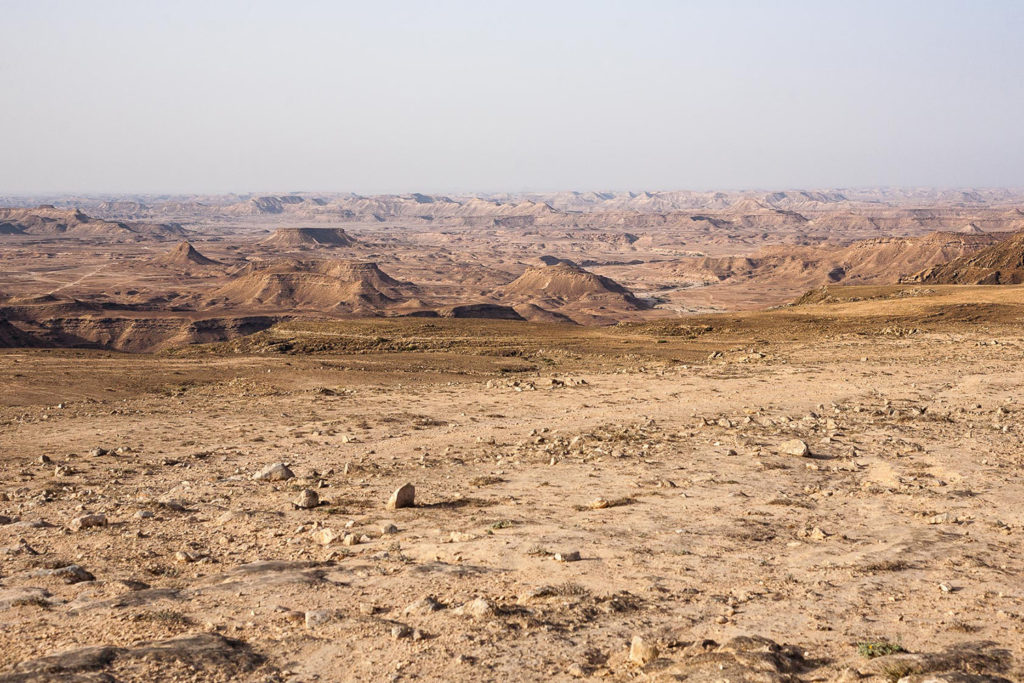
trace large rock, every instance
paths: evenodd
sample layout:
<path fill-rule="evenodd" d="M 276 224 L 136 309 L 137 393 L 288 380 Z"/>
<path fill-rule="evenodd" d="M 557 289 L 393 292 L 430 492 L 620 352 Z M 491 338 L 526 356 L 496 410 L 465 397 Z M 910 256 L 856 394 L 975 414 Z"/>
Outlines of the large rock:
<path fill-rule="evenodd" d="M 70 522 L 69 527 L 71 531 L 79 531 L 83 529 L 98 527 L 105 527 L 108 523 L 105 515 L 99 514 L 89 514 L 80 516 L 75 518 Z"/>
<path fill-rule="evenodd" d="M 649 640 L 637 635 L 632 638 L 629 651 L 629 660 L 633 663 L 644 666 L 658 658 L 659 652 L 655 644 Z"/>
<path fill-rule="evenodd" d="M 278 481 L 287 480 L 293 478 L 294 474 L 286 464 L 278 462 L 269 465 L 253 475 L 253 479 L 259 481 Z"/>
<path fill-rule="evenodd" d="M 784 454 L 803 457 L 810 455 L 810 449 L 806 442 L 799 439 L 792 439 L 781 444 L 780 451 Z"/>
<path fill-rule="evenodd" d="M 412 484 L 408 483 L 396 489 L 386 503 L 386 509 L 393 510 L 400 508 L 413 507 L 415 503 L 414 501 L 415 495 L 415 489 Z"/>

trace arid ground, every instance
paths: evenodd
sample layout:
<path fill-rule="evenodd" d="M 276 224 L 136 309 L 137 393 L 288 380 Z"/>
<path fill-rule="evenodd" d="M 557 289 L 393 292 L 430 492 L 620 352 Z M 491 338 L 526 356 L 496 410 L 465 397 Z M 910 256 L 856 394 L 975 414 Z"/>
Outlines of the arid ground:
<path fill-rule="evenodd" d="M 802 206 L 723 196 L 715 206 L 637 208 L 621 197 L 599 211 L 549 198 L 524 198 L 515 211 L 460 200 L 439 217 L 397 212 L 369 223 L 353 198 L 331 199 L 296 218 L 285 203 L 217 204 L 84 203 L 85 210 L 15 208 L 0 216 L 0 387 L 0 681 L 672 680 L 703 681 L 1016 681 L 1024 679 L 1024 482 L 1020 431 L 1024 300 L 1016 231 L 1024 227 L 1015 197 L 812 197 Z M 691 222 L 711 225 L 709 232 L 686 232 Z"/>

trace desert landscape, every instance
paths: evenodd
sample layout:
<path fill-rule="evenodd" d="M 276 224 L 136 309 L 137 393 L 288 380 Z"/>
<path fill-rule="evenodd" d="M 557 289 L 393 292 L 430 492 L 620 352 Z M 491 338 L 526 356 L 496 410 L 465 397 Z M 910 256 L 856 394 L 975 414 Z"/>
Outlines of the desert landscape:
<path fill-rule="evenodd" d="M 765 193 L 563 193 L 511 196 L 346 195 L 4 197 L 0 218 L 0 470 L 0 681 L 359 680 L 1015 681 L 1024 678 L 1020 409 L 1024 258 L 1024 195 L 1008 191 L 832 190 Z"/>
<path fill-rule="evenodd" d="M 0 0 L 0 683 L 502 683 L 568 681 L 728 683 L 1024 683 L 1024 48 L 1024 3 L 1019 0 L 540 1 Z"/>

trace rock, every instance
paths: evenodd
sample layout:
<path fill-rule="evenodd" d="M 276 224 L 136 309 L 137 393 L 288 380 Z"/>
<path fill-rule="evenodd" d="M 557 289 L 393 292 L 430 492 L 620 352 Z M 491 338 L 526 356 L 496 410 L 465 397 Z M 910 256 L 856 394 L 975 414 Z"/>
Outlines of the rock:
<path fill-rule="evenodd" d="M 413 629 L 405 624 L 398 624 L 392 627 L 391 632 L 392 637 L 396 639 L 401 639 L 411 637 L 413 633 Z"/>
<path fill-rule="evenodd" d="M 415 489 L 412 484 L 408 483 L 396 489 L 386 503 L 386 509 L 392 510 L 414 506 Z"/>
<path fill-rule="evenodd" d="M 32 572 L 30 576 L 37 577 L 51 577 L 59 579 L 68 585 L 84 582 L 94 581 L 95 577 L 89 572 L 76 563 L 68 566 L 52 569 L 43 569 Z"/>
<path fill-rule="evenodd" d="M 380 527 L 380 531 L 382 535 L 390 535 L 398 533 L 399 529 L 395 524 L 391 523 L 385 523 Z"/>
<path fill-rule="evenodd" d="M 432 596 L 427 596 L 407 606 L 402 612 L 406 615 L 416 615 L 423 616 L 444 609 L 444 605 L 439 602 Z"/>
<path fill-rule="evenodd" d="M 110 453 L 109 449 L 98 447 L 93 447 L 89 452 L 89 456 L 96 457 L 108 455 Z"/>
<path fill-rule="evenodd" d="M 328 528 L 318 528 L 311 531 L 310 534 L 311 538 L 317 543 L 325 546 L 329 545 L 339 538 L 339 534 L 332 529 Z"/>
<path fill-rule="evenodd" d="M 160 508 L 176 512 L 186 512 L 188 511 L 185 503 L 181 500 L 165 497 L 156 501 L 156 503 Z"/>
<path fill-rule="evenodd" d="M 920 673 L 905 675 L 900 678 L 898 683 L 1004 683 L 1009 679 L 979 674 L 972 674 L 956 671 L 933 673 Z"/>
<path fill-rule="evenodd" d="M 595 510 L 598 509 L 603 509 L 609 507 L 609 501 L 603 498 L 597 498 L 588 503 L 588 507 Z"/>
<path fill-rule="evenodd" d="M 238 680 L 242 673 L 253 671 L 263 659 L 242 642 L 229 639 L 215 633 L 190 633 L 169 639 L 136 643 L 132 648 L 92 645 L 85 647 L 61 651 L 17 663 L 16 673 L 5 672 L 4 678 L 8 680 L 31 681 L 112 681 L 116 678 L 107 671 L 116 667 L 117 680 L 167 678 L 158 674 L 165 673 L 169 667 L 185 662 L 196 671 L 203 672 L 205 678 L 214 677 L 221 680 Z M 149 675 L 142 674 L 132 663 L 145 662 L 151 667 Z"/>
<path fill-rule="evenodd" d="M 304 616 L 306 628 L 314 628 L 327 623 L 333 620 L 334 616 L 333 610 L 325 609 L 321 609 L 315 610 L 306 611 Z"/>
<path fill-rule="evenodd" d="M 69 527 L 72 531 L 78 531 L 89 528 L 98 527 L 103 527 L 107 526 L 108 522 L 104 514 L 91 514 L 77 517 L 71 520 Z"/>
<path fill-rule="evenodd" d="M 637 665 L 644 666 L 658 658 L 659 651 L 655 644 L 636 634 L 632 639 L 629 650 L 629 660 Z"/>
<path fill-rule="evenodd" d="M 575 562 L 581 560 L 581 554 L 577 551 L 570 551 L 568 552 L 557 553 L 554 555 L 554 559 L 559 562 Z"/>
<path fill-rule="evenodd" d="M 345 533 L 342 539 L 342 544 L 346 546 L 352 546 L 358 544 L 359 541 L 355 534 L 351 533 Z"/>
<path fill-rule="evenodd" d="M 319 504 L 319 496 L 314 490 L 306 489 L 301 491 L 293 502 L 294 506 L 299 509 L 311 509 L 317 507 Z"/>
<path fill-rule="evenodd" d="M 493 602 L 485 598 L 479 597 L 466 603 L 457 609 L 455 613 L 476 618 L 485 618 L 497 614 L 497 607 Z"/>
<path fill-rule="evenodd" d="M 47 590 L 37 587 L 17 587 L 5 589 L 0 588 L 0 610 L 5 610 L 15 606 L 33 604 L 45 606 L 50 604 L 49 598 L 50 594 Z"/>
<path fill-rule="evenodd" d="M 140 519 L 149 519 L 154 517 L 154 513 L 148 510 L 140 510 L 135 513 L 135 518 Z"/>
<path fill-rule="evenodd" d="M 253 475 L 253 479 L 259 481 L 279 481 L 291 479 L 295 476 L 288 466 L 281 462 L 268 465 L 258 472 Z"/>
<path fill-rule="evenodd" d="M 199 557 L 192 553 L 185 551 L 177 551 L 174 556 L 176 562 L 183 563 L 192 563 L 196 561 Z"/>
<path fill-rule="evenodd" d="M 292 610 L 284 609 L 283 614 L 284 618 L 289 621 L 295 623 L 305 623 L 305 613 L 297 610 Z"/>
<path fill-rule="evenodd" d="M 789 455 L 804 457 L 810 455 L 810 450 L 806 442 L 798 439 L 792 439 L 781 444 L 780 449 L 781 453 Z"/>

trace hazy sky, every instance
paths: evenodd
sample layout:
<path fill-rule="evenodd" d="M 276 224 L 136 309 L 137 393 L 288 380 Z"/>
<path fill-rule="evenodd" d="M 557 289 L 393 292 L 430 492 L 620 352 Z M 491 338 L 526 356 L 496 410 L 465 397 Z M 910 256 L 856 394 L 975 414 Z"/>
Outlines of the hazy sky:
<path fill-rule="evenodd" d="M 650 0 L 442 1 L 76 0 L 0 0 L 0 192 L 438 191 L 773 188 L 883 185 L 1024 186 L 1024 0 Z"/>

